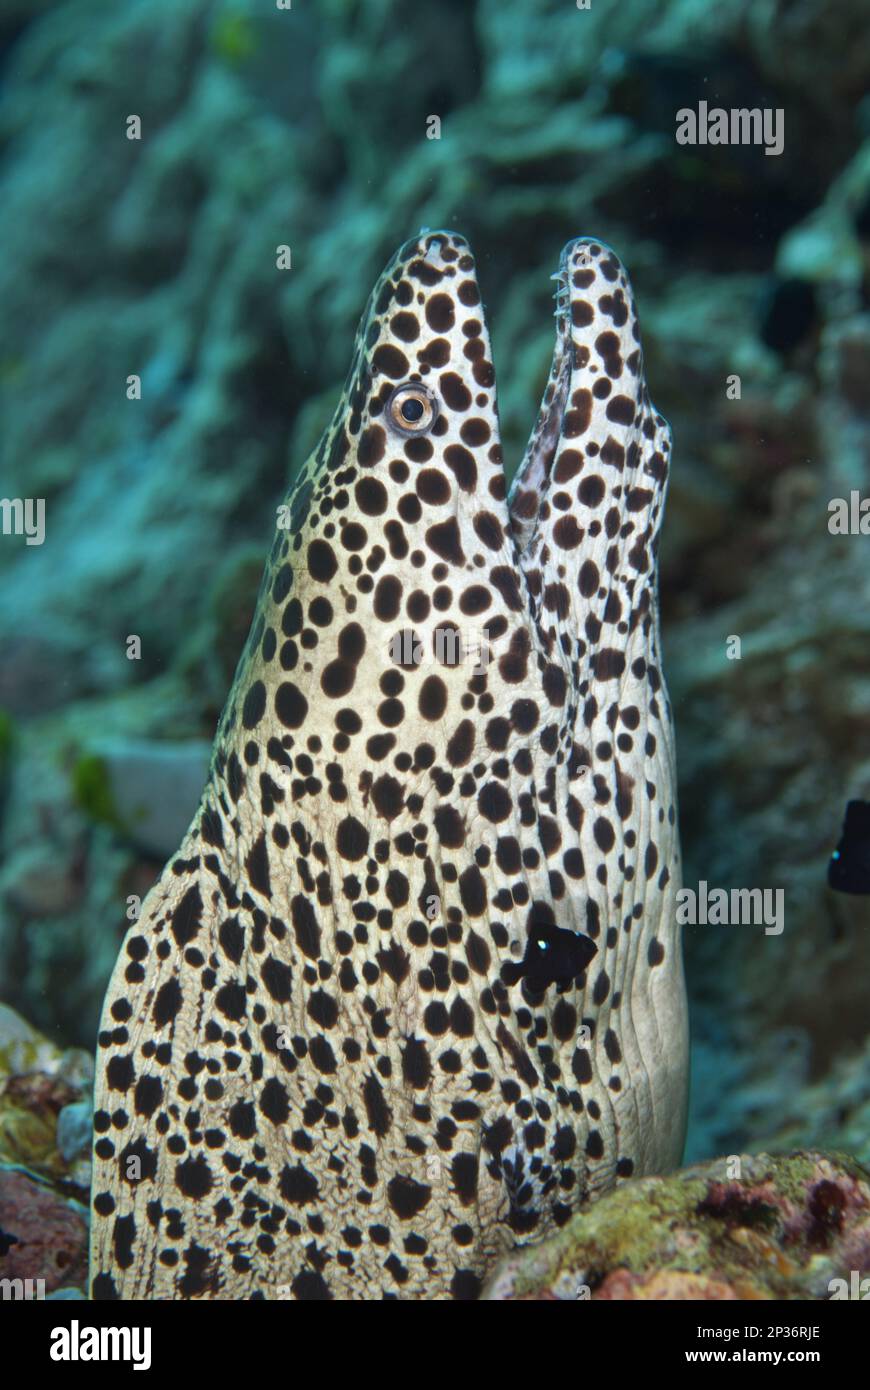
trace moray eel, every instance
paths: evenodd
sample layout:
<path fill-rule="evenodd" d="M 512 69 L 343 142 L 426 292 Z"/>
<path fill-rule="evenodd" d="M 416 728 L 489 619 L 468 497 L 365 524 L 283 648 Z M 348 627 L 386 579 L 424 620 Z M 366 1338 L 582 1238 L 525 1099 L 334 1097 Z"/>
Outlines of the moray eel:
<path fill-rule="evenodd" d="M 469 243 L 452 232 L 425 233 L 400 248 L 376 284 L 362 321 L 345 390 L 320 445 L 301 470 L 282 508 L 249 637 L 217 733 L 209 779 L 192 826 L 126 935 L 104 1004 L 97 1063 L 91 1264 L 92 1296 L 103 1299 L 473 1298 L 491 1262 L 510 1245 L 542 1236 L 614 1183 L 679 1162 L 686 1118 L 687 1012 L 674 900 L 680 881 L 672 723 L 659 658 L 656 553 L 670 456 L 670 428 L 649 402 L 630 282 L 611 249 L 584 238 L 565 247 L 558 275 L 555 355 L 539 418 L 509 496 L 503 469 L 489 340 Z"/>

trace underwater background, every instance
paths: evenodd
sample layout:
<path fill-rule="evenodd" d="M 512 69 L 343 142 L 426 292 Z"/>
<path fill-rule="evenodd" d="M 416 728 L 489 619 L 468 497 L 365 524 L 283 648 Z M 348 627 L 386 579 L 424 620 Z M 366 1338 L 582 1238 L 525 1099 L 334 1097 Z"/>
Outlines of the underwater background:
<path fill-rule="evenodd" d="M 633 0 L 578 9 L 572 0 L 299 0 L 288 10 L 262 0 L 1 0 L 0 5 L 0 324 L 0 494 L 45 500 L 45 543 L 0 535 L 0 1002 L 0 1160 L 38 1165 L 43 1132 L 2 1082 L 35 1056 L 59 1055 L 55 1115 L 86 1082 L 103 993 L 135 898 L 142 899 L 181 837 L 200 797 L 215 725 L 246 635 L 281 495 L 333 412 L 367 293 L 394 248 L 424 227 L 461 230 L 475 251 L 493 343 L 508 474 L 518 466 L 547 376 L 553 340 L 552 274 L 565 241 L 586 234 L 611 243 L 633 276 L 651 395 L 674 429 L 674 458 L 660 553 L 664 666 L 675 710 L 685 884 L 784 890 L 784 926 L 686 926 L 684 937 L 692 1032 L 692 1097 L 687 1159 L 813 1145 L 870 1159 L 870 898 L 832 893 L 826 874 L 849 798 L 870 799 L 870 535 L 830 533 L 830 500 L 870 494 L 870 6 L 808 0 Z M 699 105 L 783 109 L 785 147 L 678 145 L 676 111 Z M 85 1105 L 69 1122 L 68 1155 L 84 1154 Z"/>

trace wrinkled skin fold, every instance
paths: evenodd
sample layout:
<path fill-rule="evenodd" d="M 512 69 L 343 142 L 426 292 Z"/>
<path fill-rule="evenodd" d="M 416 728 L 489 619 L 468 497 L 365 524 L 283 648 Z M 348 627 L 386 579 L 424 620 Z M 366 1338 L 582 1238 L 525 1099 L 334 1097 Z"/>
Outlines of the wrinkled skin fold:
<path fill-rule="evenodd" d="M 674 899 L 680 883 L 672 724 L 659 656 L 656 552 L 668 471 L 671 433 L 648 399 L 632 291 L 616 255 L 594 239 L 568 243 L 558 273 L 555 356 L 541 411 L 509 498 L 506 493 L 489 341 L 471 251 L 460 235 L 425 232 L 398 251 L 376 285 L 361 324 L 344 393 L 319 447 L 298 473 L 280 514 L 254 620 L 217 733 L 209 779 L 191 828 L 127 934 L 106 997 L 97 1058 L 91 1277 L 97 1299 L 474 1297 L 491 1262 L 512 1243 L 538 1238 L 616 1182 L 678 1163 L 686 1124 L 686 1006 Z M 559 943 L 560 977 L 536 992 L 521 971 L 536 928 L 540 953 Z M 579 955 L 562 949 L 565 931 L 586 938 Z"/>

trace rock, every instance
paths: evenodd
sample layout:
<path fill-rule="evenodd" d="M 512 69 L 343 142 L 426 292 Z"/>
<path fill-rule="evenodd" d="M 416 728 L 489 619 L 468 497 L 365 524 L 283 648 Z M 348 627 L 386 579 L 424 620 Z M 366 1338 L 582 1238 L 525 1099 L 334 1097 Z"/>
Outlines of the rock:
<path fill-rule="evenodd" d="M 75 1049 L 60 1050 L 6 1006 L 0 1004 L 0 1163 L 19 1166 L 35 1178 L 61 1186 L 66 1194 L 77 1187 L 84 1197 L 90 1184 L 91 1091 L 93 1071 L 92 1055 Z"/>
<path fill-rule="evenodd" d="M 179 841 L 148 853 L 136 844 L 141 822 L 135 816 L 129 834 L 122 830 L 106 768 L 98 754 L 105 744 L 111 761 L 116 753 L 146 745 L 143 770 L 118 788 L 118 803 L 125 814 L 141 805 L 143 788 L 152 803 L 143 829 L 157 834 L 164 813 L 188 824 L 206 776 L 194 767 L 184 807 L 184 752 L 200 747 L 207 758 L 207 744 L 196 738 L 202 720 L 181 680 L 167 675 L 144 691 L 126 691 L 118 698 L 72 705 L 48 715 L 15 724 L 14 737 L 5 738 L 0 722 L 0 896 L 0 977 L 3 999 L 43 1030 L 92 1049 L 107 978 L 134 906 L 130 900 L 144 898 L 164 858 Z M 173 732 L 175 744 L 167 744 L 166 731 Z M 171 749 L 183 750 L 178 762 Z"/>
<path fill-rule="evenodd" d="M 176 848 L 186 831 L 197 807 L 207 774 L 212 745 L 200 741 L 161 744 L 142 740 L 96 739 L 83 749 L 73 773 L 77 793 L 81 803 L 94 817 L 112 824 L 142 852 L 160 860 L 167 858 Z"/>
<path fill-rule="evenodd" d="M 787 1068 L 781 1080 L 776 1097 L 770 1095 L 756 1122 L 756 1132 L 763 1128 L 777 1148 L 783 1151 L 797 1144 L 831 1147 L 853 1154 L 866 1166 L 870 1166 L 870 1041 L 850 1054 L 837 1058 L 822 1080 L 807 1081 L 808 1068 L 804 1069 L 800 1083 L 789 1084 Z M 775 1090 L 772 1081 L 768 1090 Z"/>
<path fill-rule="evenodd" d="M 23 1172 L 0 1166 L 0 1228 L 6 1235 L 15 1237 L 15 1242 L 0 1259 L 0 1278 L 16 1280 L 44 1280 L 46 1296 L 55 1289 L 86 1286 L 88 1227 L 84 1208 L 75 1205 Z"/>
<path fill-rule="evenodd" d="M 52 846 L 35 846 L 26 848 L 11 858 L 0 875 L 0 894 L 10 909 L 28 918 L 54 917 L 67 914 L 81 898 L 82 884 L 75 872 L 74 863 L 59 855 Z"/>
<path fill-rule="evenodd" d="M 56 1146 L 56 1113 L 17 1102 L 14 1092 L 7 1084 L 0 1098 L 0 1158 L 18 1164 L 23 1164 L 37 1172 L 58 1176 L 63 1169 Z"/>
<path fill-rule="evenodd" d="M 572 1218 L 559 1233 L 535 1246 L 521 1247 L 504 1259 L 488 1281 L 481 1298 L 490 1301 L 557 1300 L 829 1300 L 838 1290 L 835 1280 L 849 1282 L 852 1271 L 870 1273 L 870 1172 L 843 1155 L 800 1152 L 780 1157 L 765 1155 L 722 1158 L 663 1178 L 646 1178 L 624 1184 Z"/>
<path fill-rule="evenodd" d="M 16 717 L 31 716 L 55 708 L 72 694 L 81 695 L 94 692 L 97 687 L 87 656 L 78 662 L 79 646 L 65 635 L 39 631 L 39 623 L 35 618 L 25 631 L 4 633 L 4 657 L 0 673 L 0 706 Z M 69 679 L 62 684 L 54 678 L 58 669 L 70 670 Z"/>
<path fill-rule="evenodd" d="M 92 1135 L 92 1107 L 89 1101 L 77 1101 L 65 1105 L 58 1115 L 56 1135 L 57 1149 L 65 1163 L 70 1164 L 89 1149 Z"/>
<path fill-rule="evenodd" d="M 56 1079 L 58 1086 L 74 1090 L 89 1089 L 93 1080 L 93 1058 L 91 1052 L 80 1049 L 61 1049 L 6 1005 L 0 1002 L 0 1079 L 36 1073 L 47 1079 Z M 58 1110 L 66 1101 L 66 1091 L 60 1089 L 58 1094 L 64 1097 L 57 1105 Z"/>
<path fill-rule="evenodd" d="M 867 274 L 866 255 L 867 228 L 862 225 L 862 212 L 870 195 L 870 142 L 865 142 L 845 168 L 832 182 L 822 203 L 786 233 L 777 248 L 776 263 L 779 274 L 808 279 L 825 288 L 836 305 L 853 311 L 860 306 L 861 285 Z"/>

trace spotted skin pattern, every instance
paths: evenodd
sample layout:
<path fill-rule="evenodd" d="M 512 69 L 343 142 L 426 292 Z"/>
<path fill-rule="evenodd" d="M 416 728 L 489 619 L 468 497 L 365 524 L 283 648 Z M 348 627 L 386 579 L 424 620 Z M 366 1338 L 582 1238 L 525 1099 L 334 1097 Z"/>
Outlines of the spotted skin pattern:
<path fill-rule="evenodd" d="M 490 349 L 471 252 L 458 234 L 424 233 L 401 248 L 378 281 L 362 321 L 345 390 L 321 444 L 299 474 L 282 509 L 253 624 L 216 737 L 209 780 L 190 830 L 127 933 L 103 1008 L 97 1067 L 91 1266 L 93 1296 L 101 1299 L 474 1298 L 489 1264 L 514 1243 L 540 1237 L 616 1182 L 678 1163 L 685 1129 L 686 1009 L 674 897 L 680 885 L 672 724 L 659 661 L 656 553 L 668 469 L 669 429 L 648 400 L 631 287 L 614 253 L 586 238 L 566 246 L 557 281 L 556 350 L 542 411 L 509 499 L 506 495 Z M 536 924 L 585 934 L 597 949 L 585 972 L 534 994 L 516 969 Z M 416 402 L 404 423 L 401 386 Z"/>

